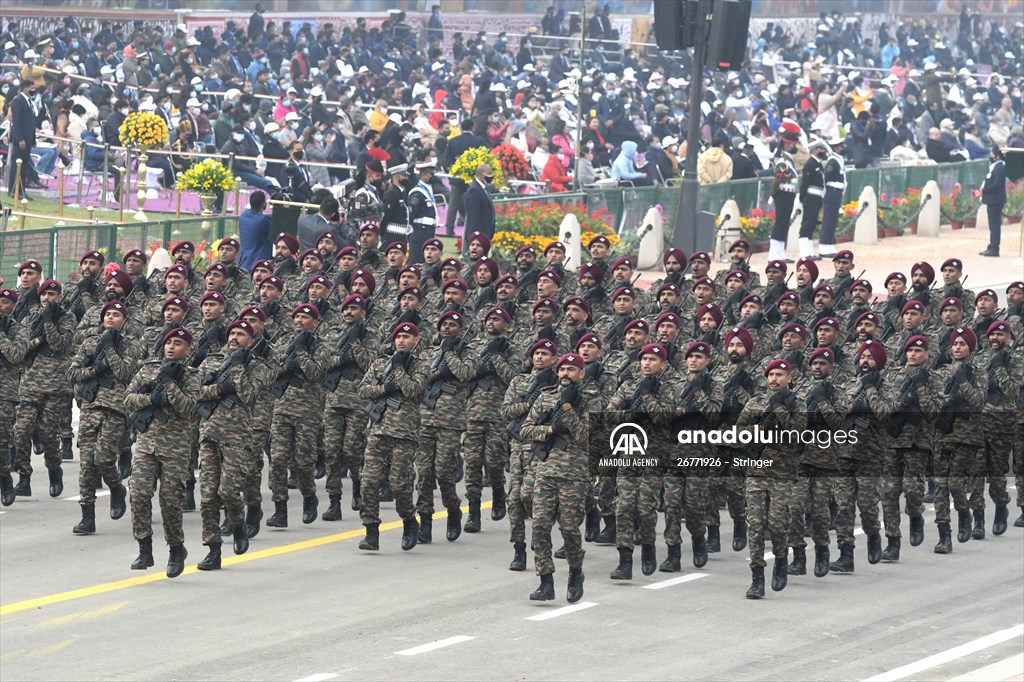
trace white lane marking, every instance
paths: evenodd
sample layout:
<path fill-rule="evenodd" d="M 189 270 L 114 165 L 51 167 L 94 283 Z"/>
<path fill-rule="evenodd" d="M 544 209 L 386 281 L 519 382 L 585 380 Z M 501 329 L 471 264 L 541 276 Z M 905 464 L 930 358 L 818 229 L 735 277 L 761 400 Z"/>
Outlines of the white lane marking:
<path fill-rule="evenodd" d="M 101 491 L 97 491 L 95 494 L 96 498 L 108 496 L 111 494 L 109 490 L 105 490 Z M 72 496 L 74 497 L 61 498 L 68 501 L 80 501 L 81 497 L 79 496 Z"/>
<path fill-rule="evenodd" d="M 1007 680 L 1024 672 L 1024 652 L 1017 655 L 991 664 L 965 674 L 953 679 L 952 682 L 987 682 L 991 680 Z"/>
<path fill-rule="evenodd" d="M 526 620 L 533 621 L 543 621 L 572 613 L 578 611 L 590 608 L 598 605 L 597 603 L 587 602 L 581 602 L 576 604 L 560 608 L 533 616 L 527 617 Z"/>
<path fill-rule="evenodd" d="M 708 577 L 709 574 L 705 573 L 695 573 L 660 581 L 655 583 L 642 586 L 643 589 L 657 590 L 669 587 L 674 585 L 692 581 L 703 578 Z"/>
<path fill-rule="evenodd" d="M 297 680 L 294 682 L 321 682 L 338 677 L 338 674 L 334 673 L 318 673 Z"/>
<path fill-rule="evenodd" d="M 400 651 L 395 652 L 396 655 L 409 656 L 413 656 L 475 639 L 475 637 L 462 635 L 458 635 Z"/>
<path fill-rule="evenodd" d="M 915 662 L 894 669 L 866 679 L 864 682 L 887 682 L 903 679 L 919 673 L 953 661 L 1009 640 L 1024 636 L 1024 623 L 993 633 L 972 641 L 932 655 Z"/>

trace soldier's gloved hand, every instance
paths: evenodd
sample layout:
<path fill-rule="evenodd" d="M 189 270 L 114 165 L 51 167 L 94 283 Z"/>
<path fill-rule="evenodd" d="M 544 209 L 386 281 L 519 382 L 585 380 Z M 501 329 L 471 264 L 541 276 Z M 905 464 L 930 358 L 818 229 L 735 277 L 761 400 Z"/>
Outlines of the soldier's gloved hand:
<path fill-rule="evenodd" d="M 54 322 L 53 303 L 52 303 L 42 307 L 40 315 L 42 322 Z"/>
<path fill-rule="evenodd" d="M 83 277 L 78 280 L 76 285 L 76 289 L 81 293 L 86 293 L 92 291 L 92 283 L 94 282 L 94 278 L 90 277 Z"/>
<path fill-rule="evenodd" d="M 421 320 L 421 316 L 418 310 L 410 309 L 403 312 L 398 318 L 397 322 L 398 324 L 405 323 L 419 324 Z"/>
<path fill-rule="evenodd" d="M 536 377 L 539 386 L 550 386 L 556 379 L 554 368 L 550 367 L 539 372 Z"/>
<path fill-rule="evenodd" d="M 233 264 L 227 266 L 227 275 L 229 279 L 234 279 L 238 276 L 239 271 L 237 266 Z"/>
<path fill-rule="evenodd" d="M 150 393 L 149 397 L 152 405 L 156 407 L 161 407 L 169 404 L 169 402 L 163 384 L 157 384 Z"/>
<path fill-rule="evenodd" d="M 992 354 L 990 360 L 989 367 L 995 368 L 998 367 L 1007 367 L 1010 359 L 1010 353 L 1004 348 Z"/>
<path fill-rule="evenodd" d="M 407 367 L 409 361 L 410 353 L 409 351 L 396 351 L 391 358 L 391 367 L 394 368 L 403 367 L 403 368 Z"/>
<path fill-rule="evenodd" d="M 652 375 L 653 376 L 647 376 L 640 380 L 637 387 L 636 394 L 638 396 L 646 395 L 655 393 L 657 391 L 659 383 L 657 377 Z"/>
<path fill-rule="evenodd" d="M 458 342 L 459 338 L 457 337 L 447 337 L 442 340 L 440 346 L 441 350 L 445 352 L 454 350 Z"/>
<path fill-rule="evenodd" d="M 351 334 L 351 338 L 357 339 L 361 339 L 364 337 L 366 330 L 366 323 L 362 321 L 353 324 L 350 329 Z"/>
<path fill-rule="evenodd" d="M 263 304 L 262 309 L 265 315 L 268 319 L 276 316 L 279 311 L 280 304 L 278 300 L 273 300 Z"/>
<path fill-rule="evenodd" d="M 6 335 L 13 323 L 13 318 L 9 315 L 0 315 L 0 334 Z"/>
<path fill-rule="evenodd" d="M 555 436 L 563 434 L 568 434 L 569 432 L 568 426 L 560 419 L 551 425 L 553 433 Z"/>
<path fill-rule="evenodd" d="M 288 371 L 295 372 L 300 370 L 300 365 L 298 359 L 293 355 L 288 357 L 285 366 Z"/>
<path fill-rule="evenodd" d="M 555 331 L 553 325 L 547 324 L 540 328 L 537 335 L 537 340 L 546 339 L 546 340 L 555 341 Z"/>
<path fill-rule="evenodd" d="M 580 394 L 580 385 L 577 383 L 573 383 L 561 390 L 559 397 L 559 403 L 566 404 L 575 405 L 576 402 Z"/>
<path fill-rule="evenodd" d="M 225 374 L 217 383 L 218 392 L 223 396 L 233 394 L 236 390 L 235 384 L 230 374 Z"/>
<path fill-rule="evenodd" d="M 485 347 L 485 352 L 492 354 L 502 354 L 508 347 L 509 342 L 507 338 L 508 337 L 500 336 L 490 340 Z"/>
<path fill-rule="evenodd" d="M 235 351 L 234 355 L 238 364 L 245 365 L 251 360 L 252 352 L 252 348 L 250 347 L 239 348 L 239 349 Z"/>
<path fill-rule="evenodd" d="M 768 401 L 767 407 L 767 411 L 772 411 L 778 407 L 782 406 L 785 396 L 782 394 L 786 391 L 781 390 L 773 393 Z"/>
<path fill-rule="evenodd" d="M 488 358 L 477 361 L 476 367 L 476 373 L 482 377 L 495 372 L 495 368 L 492 361 Z"/>
<path fill-rule="evenodd" d="M 157 376 L 156 381 L 160 384 L 171 379 L 173 376 L 175 369 L 173 362 L 164 362 L 160 367 Z"/>
<path fill-rule="evenodd" d="M 393 379 L 387 382 L 384 386 L 386 396 L 387 395 L 392 395 L 397 394 L 401 392 L 401 388 L 399 384 Z"/>
<path fill-rule="evenodd" d="M 145 294 L 148 294 L 150 290 L 150 285 L 148 281 L 145 277 L 140 275 L 133 279 L 133 288 L 141 291 Z"/>
<path fill-rule="evenodd" d="M 110 369 L 110 365 L 105 355 L 101 351 L 96 357 L 93 366 L 93 368 L 97 376 L 101 376 L 107 373 Z"/>
<path fill-rule="evenodd" d="M 862 385 L 866 388 L 868 387 L 879 388 L 881 381 L 881 374 L 877 371 L 869 371 L 864 374 L 862 378 Z"/>
<path fill-rule="evenodd" d="M 961 363 L 954 373 L 954 376 L 957 384 L 969 378 L 970 372 L 970 366 L 966 363 Z"/>

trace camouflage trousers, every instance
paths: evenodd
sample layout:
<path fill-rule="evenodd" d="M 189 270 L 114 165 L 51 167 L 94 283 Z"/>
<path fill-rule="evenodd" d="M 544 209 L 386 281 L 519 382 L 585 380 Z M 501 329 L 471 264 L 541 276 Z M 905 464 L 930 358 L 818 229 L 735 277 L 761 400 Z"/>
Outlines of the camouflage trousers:
<path fill-rule="evenodd" d="M 343 459 L 353 481 L 359 481 L 363 457 L 366 447 L 366 437 L 368 422 L 366 412 L 361 409 L 356 410 L 327 406 L 323 413 L 323 438 L 325 450 L 327 474 L 326 481 L 326 489 L 329 494 L 341 495 L 343 491 L 343 479 L 341 469 Z"/>
<path fill-rule="evenodd" d="M 580 528 L 585 515 L 585 504 L 589 482 L 540 475 L 535 479 L 534 488 L 532 534 L 532 544 L 535 554 L 535 569 L 538 576 L 555 573 L 552 555 L 552 530 L 556 520 L 563 540 L 569 569 L 582 569 L 585 552 L 583 548 Z"/>
<path fill-rule="evenodd" d="M 855 546 L 854 529 L 856 510 L 860 511 L 861 528 L 869 535 L 880 532 L 879 510 L 882 463 L 875 461 L 860 461 L 840 460 L 841 468 L 836 477 L 833 491 L 838 509 L 836 525 L 837 544 Z M 890 535 L 889 519 L 886 517 L 886 536 L 899 537 L 899 512 L 898 503 L 895 514 L 895 535 Z"/>
<path fill-rule="evenodd" d="M 1018 414 L 1013 424 L 1014 444 L 1014 453 L 1013 468 L 1015 476 L 1016 496 L 1016 505 L 1024 510 L 1024 446 L 1020 445 L 1024 442 L 1024 414 Z"/>
<path fill-rule="evenodd" d="M 200 507 L 202 522 L 202 541 L 204 545 L 220 544 L 222 540 L 220 530 L 220 510 L 223 505 L 228 520 L 234 525 L 244 523 L 243 487 L 248 474 L 251 458 L 248 448 L 238 443 L 221 443 L 203 439 L 200 443 L 200 470 L 199 479 L 201 498 Z"/>
<path fill-rule="evenodd" d="M 293 463 L 297 476 L 299 489 L 303 497 L 315 496 L 316 486 L 314 475 L 317 436 L 320 425 L 320 419 L 297 418 L 280 414 L 275 412 L 271 428 L 272 435 L 271 444 L 270 483 L 273 502 L 288 500 L 288 489 L 287 484 L 289 463 Z M 321 412 L 317 410 L 316 415 L 320 416 Z"/>
<path fill-rule="evenodd" d="M 706 515 L 704 511 L 708 505 L 709 485 L 710 480 L 706 471 L 689 470 L 685 479 L 678 476 L 665 476 L 662 481 L 664 490 L 665 508 L 665 524 L 664 537 L 668 546 L 678 545 L 682 544 L 681 531 L 684 514 L 686 527 L 691 536 L 705 535 L 706 529 Z"/>
<path fill-rule="evenodd" d="M 1007 489 L 1007 475 L 1009 471 L 1012 443 L 1012 434 L 1005 431 L 986 430 L 985 437 L 985 445 L 980 454 L 983 470 L 974 478 L 974 484 L 969 500 L 972 510 L 976 512 L 983 512 L 985 508 L 984 487 L 987 479 L 989 487 L 989 495 L 995 505 L 1009 505 L 1010 499 Z"/>
<path fill-rule="evenodd" d="M 656 474 L 636 475 L 619 472 L 617 479 L 615 503 L 616 511 L 616 548 L 621 549 L 631 549 L 634 545 L 634 530 L 639 526 L 638 540 L 642 544 L 654 544 L 656 540 L 657 510 L 662 478 Z"/>
<path fill-rule="evenodd" d="M 978 443 L 966 443 L 946 442 L 939 444 L 934 459 L 935 485 L 935 503 L 936 523 L 949 523 L 951 519 L 950 496 L 956 510 L 961 511 L 969 509 L 968 495 L 973 487 L 973 477 L 981 473 L 980 461 L 981 455 Z"/>
<path fill-rule="evenodd" d="M 510 485 L 507 502 L 508 514 L 510 525 L 510 543 L 526 542 L 525 522 L 526 518 L 532 515 L 533 489 L 535 474 L 535 469 L 532 459 L 532 448 L 530 444 L 514 440 L 511 442 L 510 469 Z"/>
<path fill-rule="evenodd" d="M 743 468 L 735 468 L 731 466 L 731 461 L 734 456 L 743 456 L 743 451 L 727 449 L 721 453 L 723 465 L 713 470 L 708 493 L 705 520 L 706 526 L 721 526 L 721 520 L 719 502 L 719 491 L 724 486 L 729 516 L 733 521 L 745 519 L 744 474 Z"/>
<path fill-rule="evenodd" d="M 893 451 L 887 451 L 884 456 L 881 473 L 880 495 L 886 536 L 900 538 L 901 534 L 900 528 L 901 520 L 899 501 L 901 490 L 906 498 L 906 514 L 913 519 L 924 514 L 925 477 L 929 455 L 928 451 L 915 448 L 898 448 Z"/>
<path fill-rule="evenodd" d="M 479 502 L 481 498 L 483 479 L 483 468 L 486 467 L 491 488 L 503 488 L 505 484 L 504 467 L 508 457 L 508 441 L 505 423 L 474 420 L 468 420 L 465 439 L 463 446 L 465 457 L 465 474 L 466 496 L 470 502 Z"/>
<path fill-rule="evenodd" d="M 70 392 L 62 396 L 61 410 L 58 422 L 58 437 L 61 439 L 69 439 L 73 437 L 73 430 L 72 425 L 74 400 L 73 396 Z"/>
<path fill-rule="evenodd" d="M 196 482 L 195 470 L 199 468 L 200 419 L 197 413 L 193 415 L 191 426 L 190 454 L 186 482 L 194 486 Z"/>
<path fill-rule="evenodd" d="M 801 465 L 799 474 L 796 480 L 795 493 L 789 501 L 790 513 L 788 543 L 790 547 L 803 548 L 807 546 L 804 534 L 804 522 L 806 513 L 810 512 L 812 524 L 812 539 L 815 546 L 828 546 L 830 539 L 829 534 L 830 516 L 829 501 L 832 494 L 836 471 L 823 469 L 807 465 Z"/>
<path fill-rule="evenodd" d="M 600 476 L 598 480 L 596 497 L 596 501 L 599 511 L 602 516 L 613 516 L 615 513 L 615 498 L 617 481 L 615 475 Z"/>
<path fill-rule="evenodd" d="M 80 506 L 93 505 L 96 501 L 96 476 L 98 471 L 108 487 L 112 489 L 122 484 L 117 463 L 122 443 L 127 426 L 124 415 L 101 407 L 87 407 L 80 412 L 78 443 L 80 461 L 79 484 Z"/>
<path fill-rule="evenodd" d="M 134 455 L 129 487 L 134 537 L 139 541 L 152 536 L 152 500 L 159 482 L 159 501 L 164 533 L 167 544 L 172 546 L 185 544 L 182 523 L 182 509 L 188 465 L 188 454 L 169 444 L 167 451 L 157 452 L 148 448 L 138 448 Z"/>
<path fill-rule="evenodd" d="M 766 528 L 771 535 L 772 551 L 775 558 L 786 558 L 788 554 L 788 528 L 790 516 L 788 502 L 799 494 L 797 479 L 778 478 L 761 476 L 747 476 L 745 488 L 746 515 L 748 526 L 748 550 L 751 565 L 763 567 L 767 565 L 764 557 Z"/>
<path fill-rule="evenodd" d="M 361 483 L 361 500 L 360 517 L 364 526 L 381 523 L 380 514 L 379 487 L 386 474 L 395 499 L 396 510 L 401 520 L 415 518 L 416 510 L 413 499 L 414 488 L 416 449 L 417 445 L 415 440 L 386 436 L 372 433 L 369 437 L 360 477 Z"/>
<path fill-rule="evenodd" d="M 0 401 L 0 475 L 10 475 L 12 470 L 12 463 L 10 455 L 10 450 L 14 443 L 15 416 L 16 412 L 16 403 L 8 401 Z"/>
<path fill-rule="evenodd" d="M 260 506 L 262 502 L 261 485 L 265 454 L 263 448 L 259 445 L 260 441 L 253 440 L 254 447 L 248 451 L 249 462 L 245 479 L 243 485 L 242 493 L 244 502 L 247 506 Z"/>
<path fill-rule="evenodd" d="M 33 471 L 31 462 L 32 446 L 32 437 L 37 429 L 44 448 L 44 462 L 47 469 L 60 467 L 62 461 L 59 448 L 58 429 L 60 418 L 60 412 L 63 407 L 64 395 L 49 395 L 47 396 L 36 396 L 37 400 L 22 400 L 18 403 L 14 437 L 15 448 L 18 459 L 14 466 L 20 474 L 31 475 Z"/>
<path fill-rule="evenodd" d="M 423 515 L 434 515 L 434 486 L 440 487 L 442 506 L 450 511 L 460 506 L 461 502 L 456 490 L 457 457 L 460 444 L 461 432 L 454 429 L 446 429 L 433 426 L 423 426 L 420 431 L 415 461 L 417 498 L 416 503 L 416 513 Z"/>

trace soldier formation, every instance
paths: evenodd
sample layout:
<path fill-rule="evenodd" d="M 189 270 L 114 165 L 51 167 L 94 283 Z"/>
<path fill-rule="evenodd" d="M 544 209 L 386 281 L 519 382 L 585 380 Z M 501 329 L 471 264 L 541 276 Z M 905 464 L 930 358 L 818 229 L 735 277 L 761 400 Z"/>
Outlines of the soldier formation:
<path fill-rule="evenodd" d="M 729 509 L 733 551 L 748 551 L 753 579 L 746 597 L 765 596 L 765 537 L 772 539 L 774 591 L 807 570 L 807 536 L 814 543 L 813 574 L 854 572 L 855 514 L 859 512 L 870 564 L 900 560 L 902 513 L 909 515 L 911 547 L 925 542 L 924 503 L 934 500 L 940 555 L 953 552 L 951 495 L 959 542 L 986 537 L 986 481 L 994 508 L 992 533 L 1001 536 L 1009 524 L 1008 475 L 1013 457 L 1019 527 L 1024 526 L 1024 352 L 1020 343 L 1024 282 L 1014 282 L 1004 292 L 967 290 L 959 259 L 947 259 L 938 272 L 924 261 L 886 278 L 884 299 L 867 280 L 853 277 L 854 253 L 843 249 L 832 255 L 833 277 L 822 277 L 816 259 L 769 260 L 763 279 L 749 268 L 750 244 L 741 239 L 730 246 L 731 268 L 711 278 L 709 253 L 663 252 L 664 276 L 646 291 L 636 285 L 633 260 L 611 257 L 608 239 L 596 236 L 578 273 L 565 269 L 565 244 L 520 248 L 510 272 L 503 272 L 485 234 L 469 234 L 467 262 L 445 254 L 437 238 L 423 241 L 423 264 L 409 264 L 405 242 L 380 247 L 379 225 L 368 221 L 358 228 L 358 249 L 328 231 L 302 253 L 293 234 L 277 235 L 274 257 L 242 270 L 235 238 L 222 241 L 215 261 L 201 273 L 192 268 L 197 249 L 187 240 L 173 246 L 174 265 L 146 276 L 147 254 L 134 249 L 104 275 L 105 255 L 89 250 L 71 282 L 42 281 L 43 266 L 32 259 L 19 265 L 18 287 L 0 292 L 0 488 L 3 506 L 32 493 L 32 450 L 44 456 L 51 498 L 63 494 L 62 461 L 70 459 L 72 401 L 77 401 L 81 517 L 74 534 L 96 533 L 96 489 L 108 486 L 113 520 L 130 511 L 139 553 L 131 569 L 153 567 L 152 497 L 157 491 L 169 554 L 167 575 L 179 576 L 187 558 L 181 513 L 195 510 L 197 470 L 205 570 L 220 569 L 223 537 L 230 535 L 234 553 L 246 553 L 263 520 L 262 472 L 267 465 L 273 512 L 266 526 L 288 528 L 290 489 L 302 495 L 302 523 L 341 521 L 345 478 L 366 533 L 359 550 L 380 549 L 381 501 L 393 501 L 403 523 L 402 550 L 433 542 L 434 490 L 440 489 L 448 542 L 483 529 L 484 489 L 490 487 L 490 520 L 509 519 L 513 572 L 527 566 L 527 518 L 539 586 L 530 599 L 554 600 L 555 557 L 568 560 L 568 602 L 583 598 L 585 542 L 615 546 L 620 560 L 610 579 L 631 580 L 634 546 L 640 544 L 642 574 L 681 571 L 684 525 L 696 568 L 721 549 L 720 508 Z M 594 458 L 610 454 L 603 435 L 611 424 L 638 419 L 653 427 L 647 453 L 656 458 L 596 472 Z M 828 436 L 825 447 L 777 440 L 763 445 L 679 445 L 677 432 L 793 429 Z M 658 513 L 664 513 L 665 560 L 657 564 Z M 317 479 L 325 479 L 328 505 L 321 515 Z M 456 484 L 464 480 L 468 512 L 464 517 Z M 564 543 L 555 552 L 551 529 L 557 524 Z M 837 532 L 838 559 L 830 551 L 830 530 Z"/>

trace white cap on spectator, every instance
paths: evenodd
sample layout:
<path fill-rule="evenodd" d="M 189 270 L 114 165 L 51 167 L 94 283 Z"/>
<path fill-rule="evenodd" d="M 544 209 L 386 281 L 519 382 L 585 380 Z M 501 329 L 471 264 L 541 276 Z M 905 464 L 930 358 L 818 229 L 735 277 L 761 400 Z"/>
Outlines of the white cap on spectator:
<path fill-rule="evenodd" d="M 63 67 L 62 71 L 67 74 L 74 74 L 78 73 L 77 69 L 72 65 L 68 65 Z"/>
<path fill-rule="evenodd" d="M 289 86 L 286 91 L 286 94 L 290 94 L 295 93 L 293 94 L 298 94 L 298 93 L 297 89 L 293 86 Z"/>
<path fill-rule="evenodd" d="M 318 85 L 312 88 L 310 92 L 310 97 L 323 97 L 324 93 L 323 89 Z"/>
<path fill-rule="evenodd" d="M 427 95 L 431 94 L 430 93 L 429 87 L 423 83 L 416 83 L 412 89 L 412 94 L 413 100 L 421 96 Z"/>
<path fill-rule="evenodd" d="M 195 76 L 191 79 L 190 84 L 195 85 L 203 83 L 203 82 L 202 78 L 198 76 Z"/>
<path fill-rule="evenodd" d="M 976 79 L 972 78 L 968 78 L 965 82 L 966 87 L 974 87 L 977 83 Z"/>
<path fill-rule="evenodd" d="M 369 70 L 367 66 L 363 65 L 358 69 L 358 73 L 361 74 L 365 73 L 369 73 Z"/>
<path fill-rule="evenodd" d="M 667 81 L 668 85 L 673 88 L 679 88 L 687 86 L 687 81 L 683 78 L 669 78 Z"/>
<path fill-rule="evenodd" d="M 504 82 L 499 82 L 492 85 L 490 89 L 495 92 L 508 92 L 508 89 Z"/>
<path fill-rule="evenodd" d="M 289 122 L 293 121 L 297 121 L 301 120 L 301 116 L 296 112 L 292 111 L 287 113 L 284 120 Z"/>
<path fill-rule="evenodd" d="M 224 96 L 226 100 L 234 99 L 240 97 L 241 91 L 236 88 L 231 88 L 225 92 Z"/>
<path fill-rule="evenodd" d="M 343 63 L 339 68 L 340 74 L 344 80 L 349 80 L 355 75 L 355 71 L 351 65 Z"/>
<path fill-rule="evenodd" d="M 850 72 L 849 71 L 848 77 L 851 81 L 861 75 L 860 71 L 859 70 L 855 70 Z"/>
<path fill-rule="evenodd" d="M 526 89 L 530 87 L 530 83 L 525 80 L 521 80 L 516 83 L 517 90 L 522 90 Z"/>
<path fill-rule="evenodd" d="M 678 139 L 675 137 L 671 135 L 664 137 L 661 141 L 663 148 L 667 148 L 673 145 L 678 144 Z"/>
<path fill-rule="evenodd" d="M 434 62 L 431 66 L 431 70 L 435 72 L 442 70 L 444 68 L 444 64 L 440 62 Z"/>
<path fill-rule="evenodd" d="M 582 76 L 581 71 L 577 68 L 572 68 L 566 75 L 571 78 L 578 79 Z"/>
<path fill-rule="evenodd" d="M 187 108 L 200 107 L 201 105 L 198 99 L 193 97 L 187 100 L 186 105 Z"/>
<path fill-rule="evenodd" d="M 985 95 L 981 93 L 975 93 L 973 96 L 972 100 L 975 101 L 984 101 L 987 99 Z"/>
<path fill-rule="evenodd" d="M 176 25 L 176 30 L 178 30 L 184 33 L 187 33 L 187 27 L 184 23 L 180 23 Z"/>
<path fill-rule="evenodd" d="M 919 44 L 918 43 L 915 39 L 911 38 L 907 40 L 907 46 L 910 47 L 915 47 Z"/>
<path fill-rule="evenodd" d="M 975 66 L 975 61 L 972 59 L 967 59 L 965 63 L 967 67 L 971 67 Z"/>
<path fill-rule="evenodd" d="M 156 107 L 155 103 L 151 101 L 144 101 L 139 104 L 139 111 L 155 111 Z"/>
<path fill-rule="evenodd" d="M 531 63 L 526 63 L 523 68 L 524 72 L 529 72 L 531 73 L 536 71 L 536 70 L 535 66 Z"/>
<path fill-rule="evenodd" d="M 264 125 L 263 132 L 268 135 L 281 129 L 278 124 L 272 121 Z"/>
<path fill-rule="evenodd" d="M 389 120 L 399 125 L 403 123 L 402 116 L 397 113 L 393 113 L 388 116 Z"/>
<path fill-rule="evenodd" d="M 107 76 L 113 74 L 115 71 L 114 67 L 107 65 L 103 65 L 100 70 L 101 76 Z"/>
<path fill-rule="evenodd" d="M 659 72 L 655 71 L 651 73 L 649 77 L 649 81 L 662 80 L 663 78 L 662 74 Z"/>
<path fill-rule="evenodd" d="M 39 55 L 32 49 L 28 49 L 24 54 L 24 58 L 28 59 L 33 58 L 37 58 Z"/>
<path fill-rule="evenodd" d="M 198 46 L 201 44 L 199 40 L 197 38 L 193 37 L 189 37 L 185 43 L 189 46 Z"/>
<path fill-rule="evenodd" d="M 9 51 L 15 48 L 16 48 L 16 44 L 12 41 L 9 41 L 5 43 L 4 47 L 5 51 Z"/>
<path fill-rule="evenodd" d="M 945 47 L 946 47 L 944 43 L 940 41 L 935 44 L 934 49 L 940 49 L 938 50 L 945 49 Z"/>
<path fill-rule="evenodd" d="M 924 66 L 924 70 L 927 71 L 933 70 L 937 68 L 935 63 L 933 62 L 927 62 Z"/>
<path fill-rule="evenodd" d="M 649 81 L 646 87 L 647 90 L 658 90 L 662 87 L 661 86 L 658 82 L 654 81 Z"/>
<path fill-rule="evenodd" d="M 1010 51 L 1006 51 L 1008 52 L 1005 52 L 1004 57 L 1008 59 L 1013 59 L 1014 57 L 1014 53 Z"/>
<path fill-rule="evenodd" d="M 959 68 L 958 75 L 963 76 L 968 76 L 970 72 L 969 71 L 966 67 Z"/>
<path fill-rule="evenodd" d="M 940 128 L 952 128 L 953 126 L 953 122 L 950 118 L 946 118 L 941 120 L 940 124 Z"/>
<path fill-rule="evenodd" d="M 911 78 L 921 77 L 921 72 L 916 69 L 912 69 L 908 72 L 907 76 Z"/>
<path fill-rule="evenodd" d="M 394 63 L 390 61 L 385 63 L 383 69 L 386 70 L 395 71 L 399 71 Z"/>

